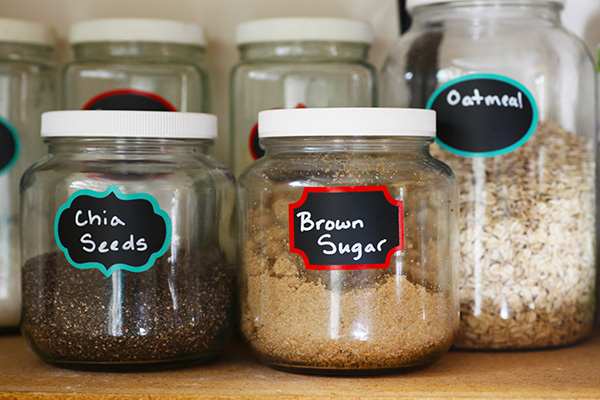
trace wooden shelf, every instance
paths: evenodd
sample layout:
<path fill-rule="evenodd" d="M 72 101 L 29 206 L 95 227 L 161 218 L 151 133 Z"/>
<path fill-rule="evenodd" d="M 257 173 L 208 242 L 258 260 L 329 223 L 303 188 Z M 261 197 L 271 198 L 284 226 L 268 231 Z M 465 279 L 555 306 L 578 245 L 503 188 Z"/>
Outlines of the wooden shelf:
<path fill-rule="evenodd" d="M 52 367 L 42 362 L 28 347 L 19 335 L 0 337 L 0 399 L 265 399 L 307 399 L 312 398 L 345 399 L 434 398 L 491 399 L 541 398 L 552 399 L 600 399 L 600 329 L 587 340 L 575 346 L 553 350 L 497 353 L 452 351 L 430 367 L 395 375 L 349 378 L 316 377 L 279 372 L 257 363 L 239 340 L 233 340 L 218 361 L 192 368 L 146 373 L 94 373 L 73 371 Z"/>

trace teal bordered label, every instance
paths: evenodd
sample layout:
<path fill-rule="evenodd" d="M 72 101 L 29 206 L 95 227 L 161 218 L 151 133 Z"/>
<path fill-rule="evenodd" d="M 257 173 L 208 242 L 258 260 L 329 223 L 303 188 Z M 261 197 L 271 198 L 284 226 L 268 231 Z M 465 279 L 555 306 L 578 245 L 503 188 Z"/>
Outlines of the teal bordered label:
<path fill-rule="evenodd" d="M 19 156 L 21 147 L 19 137 L 14 127 L 6 120 L 0 116 L 0 175 L 2 175 L 6 172 L 11 169 L 16 162 Z"/>
<path fill-rule="evenodd" d="M 142 272 L 151 268 L 155 261 L 169 249 L 172 232 L 172 223 L 167 213 L 161 209 L 156 198 L 144 193 L 130 194 L 123 194 L 116 185 L 111 185 L 107 190 L 100 192 L 89 190 L 79 190 L 72 194 L 67 202 L 59 208 L 56 216 L 54 231 L 57 244 L 65 255 L 69 263 L 79 269 L 97 268 L 107 277 L 119 270 Z"/>
<path fill-rule="evenodd" d="M 448 82 L 436 90 L 427 102 L 427 108 L 435 110 L 437 115 L 437 133 L 436 142 L 446 150 L 462 156 L 473 157 L 491 157 L 501 155 L 514 150 L 526 143 L 535 130 L 538 122 L 538 111 L 534 97 L 526 87 L 513 79 L 501 75 L 487 74 L 472 74 Z"/>

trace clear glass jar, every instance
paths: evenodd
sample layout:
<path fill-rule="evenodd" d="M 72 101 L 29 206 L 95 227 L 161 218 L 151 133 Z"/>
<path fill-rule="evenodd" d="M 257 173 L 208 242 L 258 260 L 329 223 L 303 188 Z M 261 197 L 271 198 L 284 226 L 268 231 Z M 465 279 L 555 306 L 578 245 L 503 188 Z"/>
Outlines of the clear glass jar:
<path fill-rule="evenodd" d="M 7 19 L 0 19 L 0 194 L 0 273 L 0 332 L 18 331 L 21 306 L 19 242 L 19 181 L 26 168 L 45 154 L 45 147 L 39 136 L 39 128 L 41 113 L 52 109 L 55 105 L 55 88 L 56 72 L 53 60 L 54 36 L 52 29 L 44 25 L 26 21 Z"/>
<path fill-rule="evenodd" d="M 460 181 L 461 205 L 460 229 L 461 253 L 460 271 L 461 329 L 455 343 L 457 347 L 476 349 L 523 349 L 567 345 L 588 336 L 593 326 L 596 263 L 595 208 L 595 167 L 597 111 L 594 64 L 584 44 L 562 26 L 560 20 L 561 2 L 553 0 L 415 1 L 406 3 L 413 15 L 413 26 L 397 42 L 384 65 L 382 73 L 382 104 L 387 106 L 432 108 L 437 111 L 438 135 L 433 153 L 452 167 Z"/>
<path fill-rule="evenodd" d="M 380 373 L 433 362 L 448 350 L 458 327 L 458 289 L 455 275 L 458 257 L 457 224 L 457 181 L 451 169 L 430 155 L 429 146 L 435 133 L 435 114 L 429 111 L 370 108 L 329 108 L 325 109 L 277 110 L 260 112 L 261 137 L 266 149 L 265 157 L 250 166 L 239 179 L 241 272 L 240 281 L 241 331 L 260 361 L 278 369 L 319 374 L 359 374 Z"/>
<path fill-rule="evenodd" d="M 375 105 L 376 95 L 376 71 L 366 58 L 373 37 L 370 25 L 360 21 L 326 18 L 277 18 L 245 22 L 237 27 L 236 39 L 240 53 L 240 62 L 233 68 L 230 79 L 231 163 L 233 172 L 237 176 L 253 161 L 265 154 L 258 137 L 257 115 L 260 111 L 279 108 L 330 107 L 367 107 Z"/>
<path fill-rule="evenodd" d="M 22 199 L 23 314 L 21 326 L 24 337 L 40 357 L 51 364 L 78 369 L 126 370 L 185 365 L 205 361 L 217 356 L 231 332 L 235 251 L 230 230 L 235 201 L 225 201 L 225 175 L 205 154 L 216 136 L 216 117 L 206 114 L 122 111 L 63 111 L 43 114 L 42 130 L 49 147 L 49 154 L 24 174 L 21 191 Z"/>
<path fill-rule="evenodd" d="M 83 21 L 71 27 L 69 39 L 73 47 L 75 59 L 63 67 L 63 106 L 67 109 L 87 109 L 204 112 L 210 112 L 210 83 L 209 74 L 203 60 L 206 43 L 203 30 L 200 26 L 167 20 L 118 18 Z"/>

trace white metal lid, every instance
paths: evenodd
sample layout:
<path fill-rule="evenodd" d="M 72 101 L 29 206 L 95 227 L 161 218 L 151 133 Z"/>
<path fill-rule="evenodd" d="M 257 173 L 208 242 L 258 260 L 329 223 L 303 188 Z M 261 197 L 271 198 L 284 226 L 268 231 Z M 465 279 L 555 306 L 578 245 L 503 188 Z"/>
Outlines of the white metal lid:
<path fill-rule="evenodd" d="M 54 47 L 55 43 L 55 39 L 54 30 L 49 26 L 40 23 L 22 20 L 0 18 L 0 42 L 8 42 L 32 44 Z"/>
<path fill-rule="evenodd" d="M 434 137 L 436 130 L 436 114 L 434 110 L 393 108 L 306 108 L 302 109 L 284 109 L 263 111 L 259 113 L 259 138 L 280 137 L 350 136 L 409 136 Z"/>
<path fill-rule="evenodd" d="M 411 10 L 417 7 L 436 4 L 441 4 L 461 2 L 465 4 L 465 0 L 406 0 L 406 9 Z M 497 2 L 499 0 L 471 0 L 471 3 L 478 5 L 489 3 Z M 566 0 L 540 0 L 543 1 L 564 5 Z"/>
<path fill-rule="evenodd" d="M 329 18 L 319 18 L 299 17 L 297 18 L 276 18 L 247 21 L 237 26 L 236 31 L 236 43 L 240 44 L 266 42 L 287 41 L 335 41 L 344 42 L 371 43 L 373 39 L 373 32 L 371 27 L 367 22 L 349 19 Z"/>
<path fill-rule="evenodd" d="M 74 111 L 50 111 L 42 114 L 41 137 L 123 137 L 146 138 L 161 138 L 165 139 L 178 138 L 203 139 L 213 139 L 217 137 L 217 116 L 210 114 L 174 112 L 90 110 L 78 110 Z"/>
<path fill-rule="evenodd" d="M 82 21 L 71 26 L 69 34 L 70 44 L 92 42 L 121 42 L 125 41 L 144 42 L 162 42 L 195 45 L 205 47 L 206 41 L 203 28 L 199 25 L 170 20 L 130 18 L 108 18 Z"/>

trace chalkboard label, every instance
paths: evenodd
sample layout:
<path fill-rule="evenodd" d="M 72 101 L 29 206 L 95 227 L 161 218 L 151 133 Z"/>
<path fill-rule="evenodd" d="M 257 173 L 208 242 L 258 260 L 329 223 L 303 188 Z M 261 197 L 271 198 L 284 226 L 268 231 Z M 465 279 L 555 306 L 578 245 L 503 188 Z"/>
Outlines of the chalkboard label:
<path fill-rule="evenodd" d="M 150 111 L 177 111 L 177 109 L 166 100 L 154 93 L 131 89 L 119 89 L 105 92 L 93 98 L 83 106 L 82 110 L 127 110 Z"/>
<path fill-rule="evenodd" d="M 446 150 L 459 155 L 471 157 L 491 157 L 507 153 L 523 145 L 535 130 L 538 119 L 537 106 L 531 93 L 521 84 L 505 76 L 486 74 L 473 74 L 450 81 L 435 91 L 428 102 L 427 108 L 435 110 L 437 114 L 437 143 Z"/>
<path fill-rule="evenodd" d="M 265 155 L 265 149 L 263 145 L 261 145 L 259 135 L 259 127 L 257 122 L 251 130 L 249 137 L 249 148 L 253 159 L 257 160 Z M 302 103 L 298 103 L 295 108 L 306 108 L 306 106 Z M 272 110 L 279 109 L 281 108 L 272 108 Z"/>
<path fill-rule="evenodd" d="M 18 135 L 16 131 L 10 123 L 2 118 L 0 118 L 0 175 L 1 175 L 8 171 L 14 164 L 18 158 L 20 151 L 20 143 Z"/>
<path fill-rule="evenodd" d="M 394 253 L 404 249 L 403 215 L 403 202 L 392 198 L 386 186 L 355 186 L 349 187 L 304 188 L 302 199 L 289 205 L 290 229 L 290 251 L 299 255 L 304 259 L 306 270 L 337 270 L 382 269 L 387 267 Z"/>
<path fill-rule="evenodd" d="M 142 272 L 150 268 L 156 259 L 164 254 L 169 247 L 172 229 L 171 221 L 167 213 L 161 209 L 156 199 L 147 194 L 123 194 L 116 185 L 111 185 L 105 192 L 86 190 L 80 190 L 72 194 L 67 203 L 60 207 L 55 220 L 55 235 L 58 246 L 64 253 L 71 265 L 81 269 L 97 268 L 107 277 L 119 269 L 134 272 Z"/>

